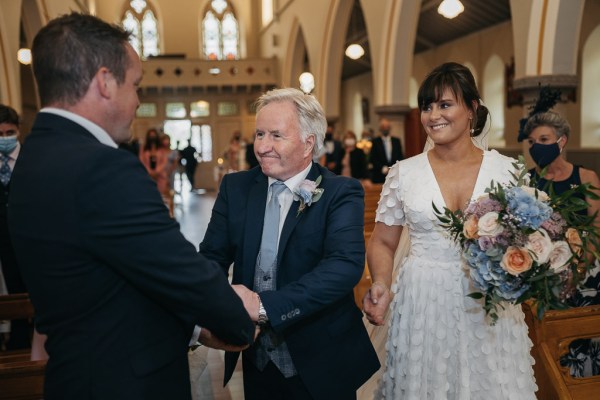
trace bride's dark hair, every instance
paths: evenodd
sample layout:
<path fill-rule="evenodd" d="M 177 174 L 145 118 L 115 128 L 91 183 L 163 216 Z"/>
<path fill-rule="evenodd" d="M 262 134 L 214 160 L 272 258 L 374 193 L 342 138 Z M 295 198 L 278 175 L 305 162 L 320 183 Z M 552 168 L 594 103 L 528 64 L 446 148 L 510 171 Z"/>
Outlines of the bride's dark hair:
<path fill-rule="evenodd" d="M 437 67 L 429 73 L 421 85 L 418 92 L 418 104 L 421 111 L 432 103 L 439 101 L 445 89 L 451 90 L 455 97 L 473 111 L 474 115 L 471 136 L 475 137 L 481 134 L 486 123 L 489 112 L 487 108 L 482 103 L 480 99 L 480 95 L 473 76 L 470 70 L 466 67 L 460 64 L 453 62 L 447 62 Z M 476 110 L 473 104 L 474 102 L 477 106 Z"/>

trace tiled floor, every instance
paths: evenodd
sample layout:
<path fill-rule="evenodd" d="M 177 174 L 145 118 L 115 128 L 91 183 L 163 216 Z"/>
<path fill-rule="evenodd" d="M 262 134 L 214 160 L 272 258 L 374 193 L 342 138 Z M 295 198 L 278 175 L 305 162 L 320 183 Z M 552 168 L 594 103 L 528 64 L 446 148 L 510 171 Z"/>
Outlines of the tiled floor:
<path fill-rule="evenodd" d="M 203 349 L 204 353 L 199 354 L 200 359 L 206 357 L 208 364 L 196 381 L 192 376 L 192 389 L 194 396 L 194 400 L 244 400 L 241 363 L 240 361 L 232 378 L 224 389 L 223 384 L 223 352 L 211 349 Z M 188 180 L 183 178 L 183 187 L 175 197 L 175 217 L 180 224 L 183 235 L 197 248 L 205 234 L 217 193 L 199 191 L 191 192 Z M 176 179 L 176 188 L 180 189 L 179 178 L 177 174 Z"/>

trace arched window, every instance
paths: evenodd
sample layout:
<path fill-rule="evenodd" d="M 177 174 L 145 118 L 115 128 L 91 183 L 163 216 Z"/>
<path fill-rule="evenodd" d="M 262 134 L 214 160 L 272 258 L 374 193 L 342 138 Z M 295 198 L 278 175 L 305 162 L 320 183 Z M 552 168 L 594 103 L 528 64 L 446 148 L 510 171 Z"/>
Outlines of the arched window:
<path fill-rule="evenodd" d="M 263 26 L 267 26 L 273 19 L 273 0 L 262 0 L 262 24 Z"/>
<path fill-rule="evenodd" d="M 505 100 L 505 78 L 504 71 L 505 67 L 503 61 L 498 55 L 494 54 L 489 59 L 484 67 L 482 91 L 483 100 L 489 111 L 488 123 L 489 125 L 489 133 L 488 142 L 490 147 L 501 148 L 506 147 L 505 126 L 505 118 L 504 113 L 506 101 Z"/>
<path fill-rule="evenodd" d="M 597 147 L 600 142 L 600 116 L 597 114 L 600 106 L 600 96 L 597 95 L 600 90 L 600 81 L 598 78 L 598 71 L 600 67 L 600 24 L 592 32 L 586 40 L 582 50 L 581 98 L 581 147 L 586 148 Z"/>
<path fill-rule="evenodd" d="M 158 23 L 155 12 L 152 6 L 144 0 L 131 0 L 123 13 L 122 22 L 123 27 L 132 33 L 130 37 L 130 43 L 140 56 L 145 59 L 150 56 L 160 54 Z"/>
<path fill-rule="evenodd" d="M 239 59 L 239 26 L 232 7 L 228 1 L 224 0 L 212 0 L 205 14 L 202 22 L 203 42 L 203 53 L 205 57 L 210 60 L 216 60 L 229 59 L 227 60 Z"/>

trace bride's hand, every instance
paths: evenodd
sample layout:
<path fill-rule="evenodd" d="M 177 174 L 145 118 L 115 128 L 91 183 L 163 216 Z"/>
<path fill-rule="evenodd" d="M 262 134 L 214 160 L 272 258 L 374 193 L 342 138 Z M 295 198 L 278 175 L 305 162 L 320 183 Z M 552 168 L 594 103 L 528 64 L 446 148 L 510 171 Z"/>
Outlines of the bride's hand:
<path fill-rule="evenodd" d="M 387 310 L 392 298 L 390 290 L 385 284 L 378 282 L 374 282 L 363 298 L 363 309 L 368 320 L 371 324 L 379 326 L 383 325 Z"/>

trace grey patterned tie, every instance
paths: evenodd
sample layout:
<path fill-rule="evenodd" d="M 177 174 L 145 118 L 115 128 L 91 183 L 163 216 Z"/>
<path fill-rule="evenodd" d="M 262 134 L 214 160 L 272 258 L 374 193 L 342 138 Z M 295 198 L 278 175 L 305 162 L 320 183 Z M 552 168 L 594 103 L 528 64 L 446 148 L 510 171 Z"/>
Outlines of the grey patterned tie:
<path fill-rule="evenodd" d="M 271 197 L 266 207 L 260 251 L 259 266 L 262 271 L 267 272 L 271 270 L 275 263 L 277 254 L 279 230 L 280 210 L 279 195 L 286 187 L 284 183 L 280 181 L 276 181 L 271 184 Z"/>
<path fill-rule="evenodd" d="M 10 157 L 2 153 L 0 153 L 0 161 L 2 164 L 0 167 L 0 181 L 5 187 L 9 183 L 11 175 L 11 171 L 10 167 L 8 163 Z"/>

